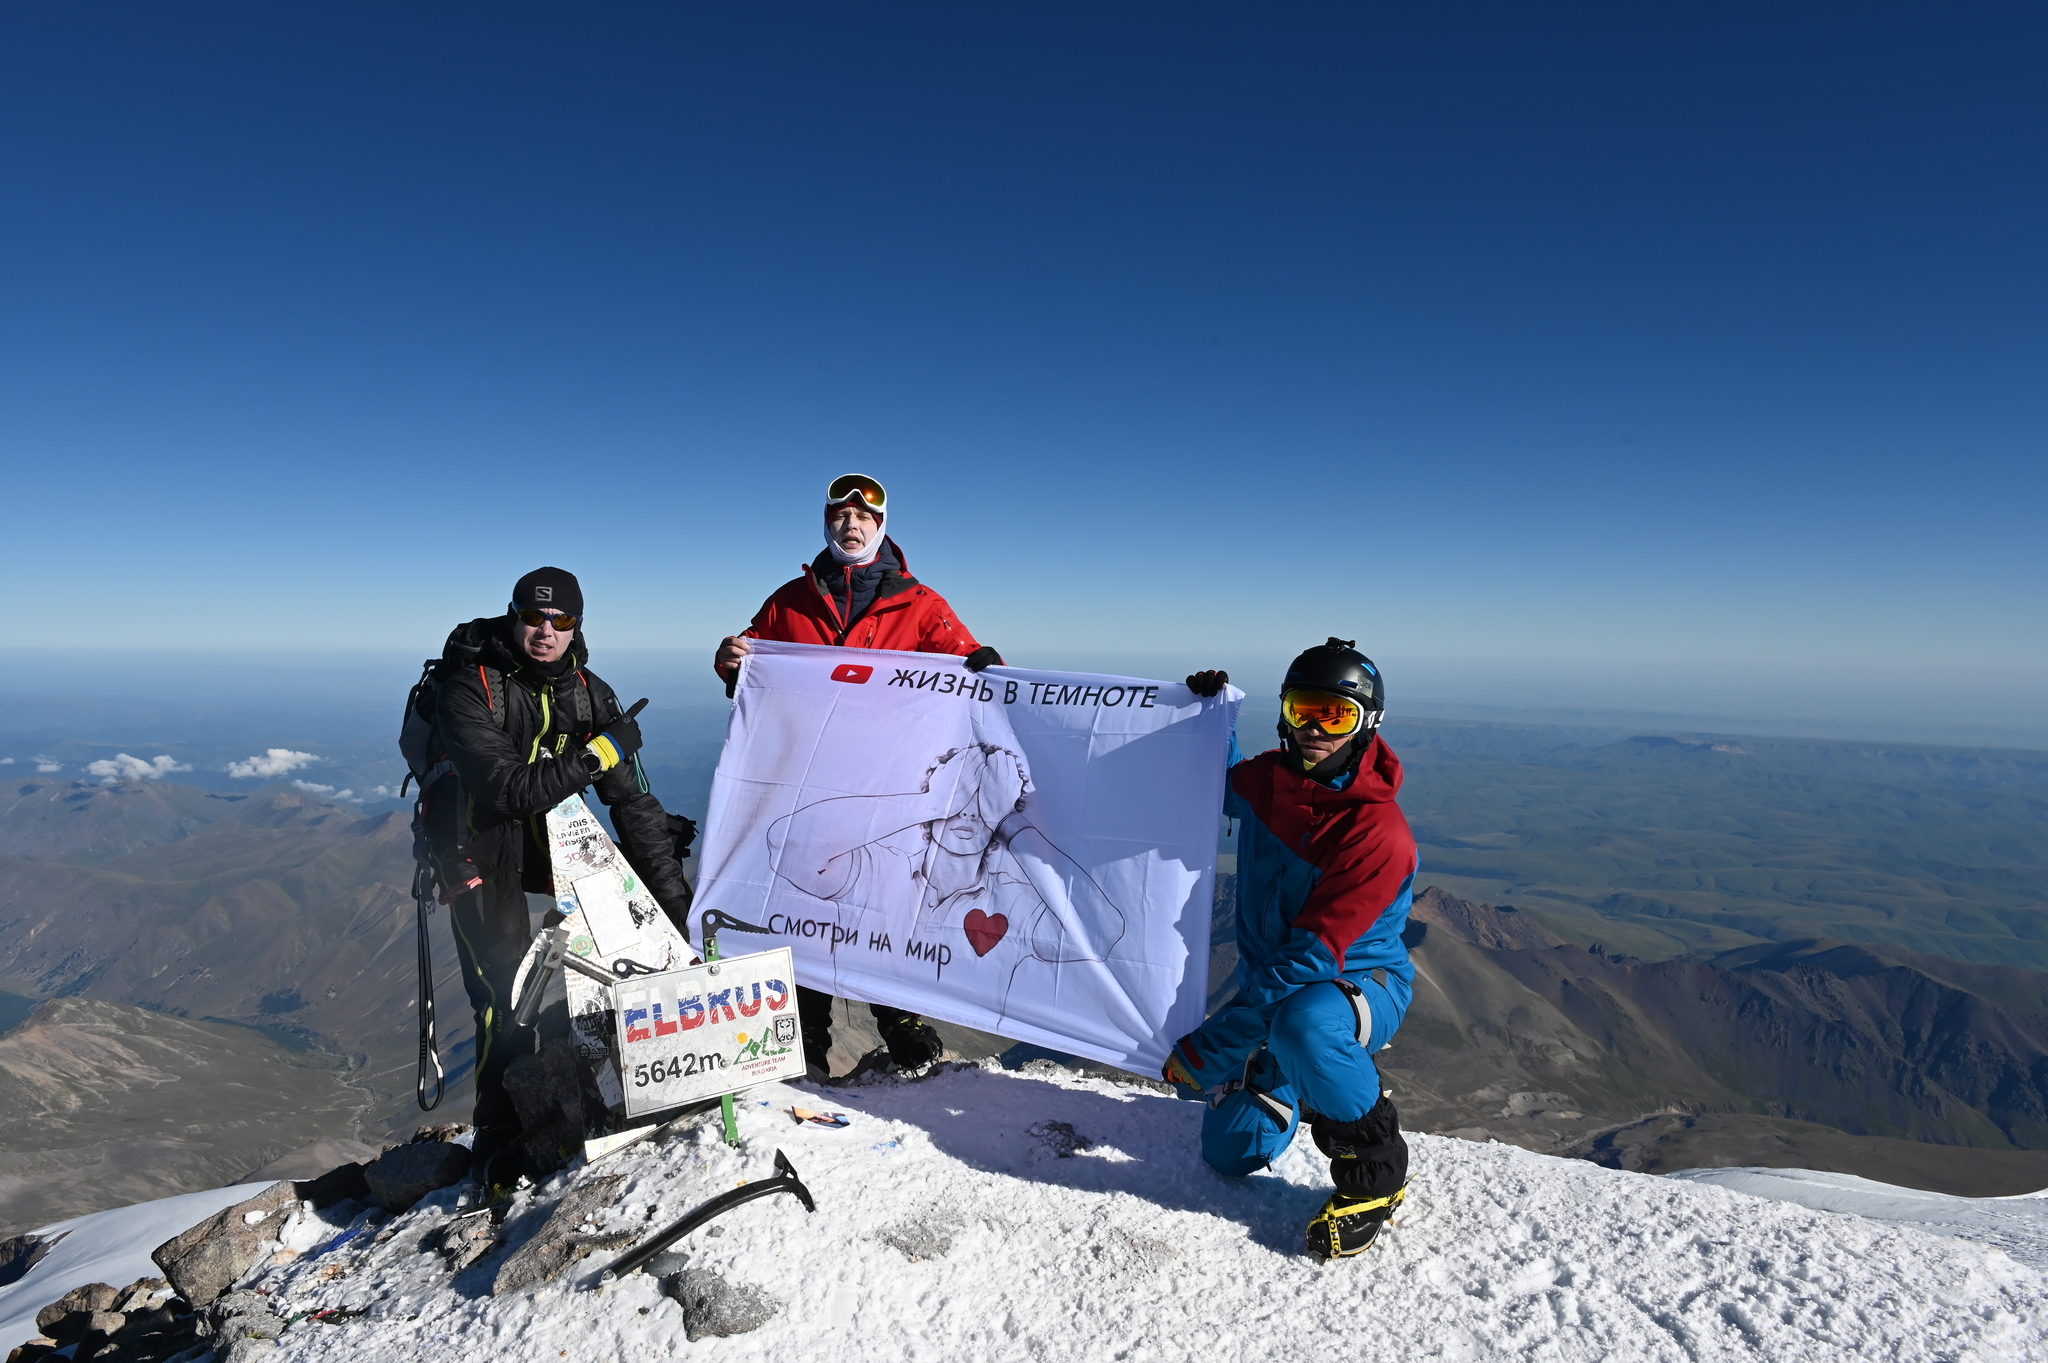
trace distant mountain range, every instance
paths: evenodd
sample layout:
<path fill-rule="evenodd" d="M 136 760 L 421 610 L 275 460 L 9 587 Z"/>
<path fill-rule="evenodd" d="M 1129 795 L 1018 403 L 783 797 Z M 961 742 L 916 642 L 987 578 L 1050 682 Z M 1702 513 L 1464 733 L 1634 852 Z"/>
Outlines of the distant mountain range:
<path fill-rule="evenodd" d="M 1759 943 L 1825 938 L 1985 964 L 2048 970 L 2048 752 L 1705 736 L 1640 735 L 1616 738 L 1565 728 L 1397 719 L 1385 726 L 1409 773 L 1401 802 L 1417 834 L 1425 880 L 1468 899 L 1515 903 L 1569 940 L 1653 959 Z"/>
<path fill-rule="evenodd" d="M 27 1116 L 0 1120 L 0 1228 L 217 1182 L 320 1136 L 392 1139 L 423 1120 L 413 1103 L 414 979 L 410 831 L 401 813 L 368 814 L 281 786 L 236 796 L 162 781 L 102 785 L 20 777 L 0 787 L 0 991 L 0 1012 L 58 999 L 0 1041 L 0 1103 Z M 1415 1007 L 1384 1061 L 1408 1123 L 1651 1172 L 1699 1165 L 1798 1164 L 1966 1194 L 2009 1193 L 2048 1187 L 2048 975 L 2012 967 L 1973 965 L 1892 945 L 1801 940 L 1755 943 L 1653 962 L 1566 940 L 1543 915 L 1429 890 L 1418 898 L 1410 940 L 1420 969 Z M 467 1117 L 470 1028 L 444 912 L 435 914 L 435 949 L 444 1053 L 452 1075 L 445 1116 Z M 1225 858 L 1211 983 L 1220 998 L 1233 965 Z M 945 1028 L 963 1054 L 993 1054 L 1004 1042 Z M 265 1127 L 261 1093 L 276 1090 L 275 1123 Z"/>
<path fill-rule="evenodd" d="M 1523 912 L 1461 900 L 1432 887 L 1417 898 L 1409 939 L 1418 970 L 1415 1003 L 1384 1061 L 1399 1104 L 1414 1124 L 1642 1170 L 1791 1161 L 1755 1158 L 1758 1150 L 1799 1149 L 1801 1164 L 1971 1195 L 2033 1191 L 2048 1185 L 2048 975 L 2011 968 L 1973 966 L 1890 948 L 1810 941 L 1741 948 L 1700 958 L 1647 962 L 1567 943 Z"/>

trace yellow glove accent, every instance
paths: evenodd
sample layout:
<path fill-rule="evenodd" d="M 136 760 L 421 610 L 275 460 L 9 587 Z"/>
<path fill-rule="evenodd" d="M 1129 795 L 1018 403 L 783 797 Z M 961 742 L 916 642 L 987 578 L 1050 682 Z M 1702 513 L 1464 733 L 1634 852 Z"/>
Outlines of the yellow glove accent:
<path fill-rule="evenodd" d="M 609 771 L 618 765 L 622 759 L 619 751 L 607 735 L 599 734 L 588 743 L 588 750 L 598 757 L 601 771 Z"/>
<path fill-rule="evenodd" d="M 1191 1074 L 1177 1045 L 1162 1069 L 1163 1076 L 1168 1082 L 1192 1088 L 1200 1089 L 1204 1086 Z"/>

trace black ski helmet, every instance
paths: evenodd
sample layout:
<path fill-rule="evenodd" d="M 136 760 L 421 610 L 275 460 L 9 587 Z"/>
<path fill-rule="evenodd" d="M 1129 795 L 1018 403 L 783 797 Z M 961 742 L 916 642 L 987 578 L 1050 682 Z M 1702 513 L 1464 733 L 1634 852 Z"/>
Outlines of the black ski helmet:
<path fill-rule="evenodd" d="M 1332 636 L 1322 645 L 1306 649 L 1290 663 L 1280 689 L 1280 695 L 1297 688 L 1307 688 L 1353 698 L 1362 707 L 1367 727 L 1376 725 L 1385 704 L 1383 681 L 1375 663 L 1355 649 L 1355 641 L 1343 640 Z"/>

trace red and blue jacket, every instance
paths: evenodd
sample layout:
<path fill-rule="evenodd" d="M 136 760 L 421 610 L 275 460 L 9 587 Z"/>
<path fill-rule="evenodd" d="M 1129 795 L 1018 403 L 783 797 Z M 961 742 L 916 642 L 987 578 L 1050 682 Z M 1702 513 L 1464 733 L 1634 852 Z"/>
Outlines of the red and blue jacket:
<path fill-rule="evenodd" d="M 1414 968 L 1402 938 L 1408 920 L 1418 859 L 1414 837 L 1396 799 L 1402 783 L 1401 762 L 1383 740 L 1375 737 L 1350 780 L 1335 789 L 1304 775 L 1294 754 L 1278 749 L 1236 763 L 1228 774 L 1225 813 L 1241 822 L 1237 866 L 1237 997 L 1181 1043 L 1181 1052 L 1205 1088 L 1236 1078 L 1249 1056 L 1266 1040 L 1272 1012 L 1285 997 L 1307 985 L 1342 977 L 1362 986 L 1369 978 L 1387 990 L 1400 1017 L 1412 1000 Z"/>

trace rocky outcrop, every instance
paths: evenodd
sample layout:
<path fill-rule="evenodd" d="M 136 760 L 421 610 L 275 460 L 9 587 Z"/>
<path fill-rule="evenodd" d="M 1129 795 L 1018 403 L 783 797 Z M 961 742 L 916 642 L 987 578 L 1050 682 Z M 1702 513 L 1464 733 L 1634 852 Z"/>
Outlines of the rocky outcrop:
<path fill-rule="evenodd" d="M 291 1182 L 280 1182 L 221 1212 L 158 1247 L 151 1255 L 177 1293 L 196 1309 L 211 1304 L 255 1265 L 280 1226 L 267 1222 L 296 1206 L 296 1190 Z"/>
<path fill-rule="evenodd" d="M 615 1175 L 591 1180 L 569 1190 L 555 1207 L 541 1228 L 501 1264 L 493 1282 L 493 1295 L 506 1295 L 552 1279 L 568 1265 L 599 1249 L 621 1248 L 633 1240 L 633 1231 L 602 1234 L 595 1227 L 604 1209 L 614 1201 L 623 1177 Z"/>
<path fill-rule="evenodd" d="M 197 1322 L 163 1279 L 145 1277 L 120 1290 L 103 1283 L 85 1284 L 44 1307 L 35 1318 L 40 1336 L 13 1349 L 8 1363 L 30 1363 L 67 1348 L 73 1359 L 110 1363 L 159 1363 L 191 1350 L 198 1342 Z"/>
<path fill-rule="evenodd" d="M 461 1181 L 470 1168 L 470 1151 L 462 1146 L 438 1140 L 422 1140 L 393 1148 L 362 1168 L 363 1177 L 372 1196 L 392 1215 L 405 1212 L 430 1193 Z"/>

